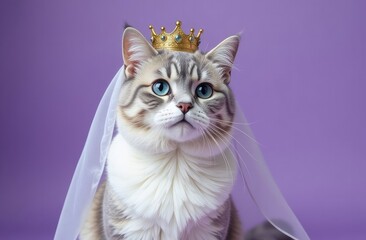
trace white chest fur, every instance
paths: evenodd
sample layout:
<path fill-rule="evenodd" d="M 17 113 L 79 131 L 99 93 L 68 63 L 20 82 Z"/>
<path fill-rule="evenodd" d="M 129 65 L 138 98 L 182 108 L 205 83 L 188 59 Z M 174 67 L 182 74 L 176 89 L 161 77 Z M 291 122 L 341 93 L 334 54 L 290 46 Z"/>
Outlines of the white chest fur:
<path fill-rule="evenodd" d="M 141 239 L 150 239 L 140 232 L 147 232 L 152 236 L 159 234 L 159 239 L 179 239 L 186 231 L 199 222 L 207 220 L 225 201 L 230 193 L 236 173 L 236 163 L 228 149 L 217 156 L 209 159 L 189 156 L 178 149 L 168 153 L 160 154 L 146 154 L 128 144 L 119 134 L 112 142 L 107 165 L 108 177 L 108 182 L 126 210 L 125 214 L 132 218 L 127 224 L 123 233 L 125 235 L 132 230 L 139 232 Z M 142 227 L 145 231 L 137 230 Z"/>

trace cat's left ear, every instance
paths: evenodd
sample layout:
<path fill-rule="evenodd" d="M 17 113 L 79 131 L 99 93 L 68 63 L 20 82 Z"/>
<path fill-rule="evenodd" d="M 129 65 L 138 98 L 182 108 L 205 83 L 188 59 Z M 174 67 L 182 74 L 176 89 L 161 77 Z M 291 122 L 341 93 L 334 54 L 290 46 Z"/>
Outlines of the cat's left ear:
<path fill-rule="evenodd" d="M 131 27 L 127 27 L 123 33 L 122 42 L 122 53 L 123 59 L 125 66 L 125 71 L 127 78 L 134 77 L 136 70 L 140 67 L 143 62 L 152 57 L 158 54 L 158 53 L 150 44 L 141 33 L 137 30 Z"/>
<path fill-rule="evenodd" d="M 240 36 L 239 35 L 236 35 L 229 37 L 223 41 L 214 48 L 209 52 L 206 54 L 206 58 L 212 61 L 214 65 L 218 67 L 221 76 L 226 84 L 230 82 L 232 66 L 238 49 L 240 40 Z"/>

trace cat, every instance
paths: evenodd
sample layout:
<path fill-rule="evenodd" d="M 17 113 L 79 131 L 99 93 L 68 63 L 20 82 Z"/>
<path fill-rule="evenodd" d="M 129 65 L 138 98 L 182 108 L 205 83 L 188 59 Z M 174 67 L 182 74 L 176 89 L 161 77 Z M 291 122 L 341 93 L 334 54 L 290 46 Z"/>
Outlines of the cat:
<path fill-rule="evenodd" d="M 230 195 L 237 172 L 237 164 L 235 158 L 229 148 L 233 121 L 236 109 L 234 96 L 229 86 L 232 66 L 239 46 L 240 38 L 237 34 L 227 38 L 206 54 L 199 51 L 193 53 L 154 49 L 138 30 L 128 26 L 124 32 L 122 42 L 125 80 L 121 88 L 117 112 L 117 133 L 113 140 L 109 151 L 106 168 L 106 181 L 99 187 L 79 236 L 80 240 L 117 240 L 121 239 L 144 240 L 158 239 L 165 240 L 203 240 L 244 239 L 241 223 Z"/>

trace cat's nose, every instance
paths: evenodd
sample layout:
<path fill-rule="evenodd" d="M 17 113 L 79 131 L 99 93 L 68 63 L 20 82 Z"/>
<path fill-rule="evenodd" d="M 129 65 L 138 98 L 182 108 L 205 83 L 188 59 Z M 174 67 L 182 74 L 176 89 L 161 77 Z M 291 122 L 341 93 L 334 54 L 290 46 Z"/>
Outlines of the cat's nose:
<path fill-rule="evenodd" d="M 177 106 L 182 112 L 184 114 L 185 114 L 194 106 L 190 103 L 178 103 Z"/>

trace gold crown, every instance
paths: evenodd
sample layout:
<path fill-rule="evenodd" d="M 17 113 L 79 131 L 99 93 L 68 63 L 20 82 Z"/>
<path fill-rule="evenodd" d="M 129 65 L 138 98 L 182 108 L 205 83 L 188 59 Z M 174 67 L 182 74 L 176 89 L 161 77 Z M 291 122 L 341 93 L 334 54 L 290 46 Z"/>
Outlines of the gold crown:
<path fill-rule="evenodd" d="M 175 29 L 170 33 L 166 33 L 165 27 L 161 27 L 161 33 L 158 35 L 150 24 L 149 28 L 151 31 L 152 37 L 151 35 L 152 46 L 156 49 L 166 49 L 175 51 L 194 52 L 197 50 L 200 43 L 200 37 L 203 31 L 201 28 L 196 36 L 194 36 L 194 28 L 190 29 L 190 34 L 185 34 L 181 27 L 181 21 L 177 21 Z"/>

